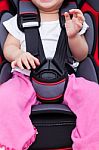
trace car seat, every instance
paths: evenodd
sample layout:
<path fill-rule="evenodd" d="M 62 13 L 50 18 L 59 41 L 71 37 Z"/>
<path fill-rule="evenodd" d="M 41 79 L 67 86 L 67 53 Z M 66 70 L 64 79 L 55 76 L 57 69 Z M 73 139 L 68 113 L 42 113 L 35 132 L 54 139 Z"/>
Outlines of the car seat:
<path fill-rule="evenodd" d="M 90 25 L 92 20 L 92 22 L 94 31 L 93 34 L 93 39 L 90 39 L 89 42 L 90 42 L 89 45 L 90 45 L 92 49 L 91 48 L 91 51 L 89 47 L 90 54 L 89 52 L 89 57 L 90 57 L 94 65 L 95 63 L 95 66 L 94 66 L 97 71 L 96 70 L 98 77 L 99 75 L 99 41 L 98 43 L 99 37 L 99 28 L 98 30 L 99 24 L 99 5 L 97 5 L 98 1 L 96 0 L 92 1 L 94 0 L 77 0 L 78 2 L 79 7 L 82 11 L 84 13 L 89 14 L 91 18 L 90 23 Z M 88 24 L 87 20 L 86 21 Z M 94 42 L 91 41 L 93 40 Z M 85 75 L 86 77 L 86 74 Z"/>
<path fill-rule="evenodd" d="M 30 116 L 31 120 L 35 126 L 36 126 L 39 133 L 35 142 L 36 143 L 33 143 L 29 149 L 30 150 L 34 150 L 41 149 L 43 150 L 55 148 L 68 148 L 68 149 L 72 147 L 71 133 L 74 127 L 75 127 L 76 117 L 71 111 L 68 107 L 61 104 L 40 104 L 42 105 L 33 106 L 31 109 L 31 114 Z M 94 38 L 94 34 L 95 36 L 93 21 L 90 14 L 86 13 L 85 14 L 87 24 L 91 27 L 88 30 L 85 35 L 88 42 L 89 48 L 89 54 L 87 58 L 83 61 L 80 64 L 78 70 L 77 68 L 76 76 L 82 76 L 87 79 L 98 83 L 98 79 L 97 72 L 93 63 L 90 57 L 93 48 Z M 1 16 L 0 29 L 0 39 L 1 48 L 3 48 L 3 45 L 7 35 L 7 31 L 5 29 L 2 24 L 2 22 L 12 17 L 12 15 L 10 12 L 6 12 Z M 0 83 L 2 83 L 9 79 L 11 76 L 10 69 L 11 71 L 10 65 L 5 59 L 2 66 L 1 64 L 1 66 Z M 67 10 L 73 8 L 77 7 L 77 2 L 71 0 L 67 7 Z M 18 7 L 18 0 L 10 0 L 12 1 L 8 1 L 12 4 L 16 11 Z M 25 0 L 27 3 L 27 7 L 25 6 L 26 12 L 27 10 L 29 11 L 30 4 L 28 0 L 27 1 Z M 22 7 L 24 6 L 22 2 Z M 5 69 L 8 68 L 9 66 L 9 69 Z"/>
<path fill-rule="evenodd" d="M 80 8 L 83 12 L 86 12 L 90 14 L 93 22 L 95 33 L 94 37 L 94 41 L 93 45 L 92 54 L 94 57 L 95 63 L 96 61 L 97 66 L 99 66 L 99 41 L 98 43 L 99 39 L 99 4 L 98 6 L 99 1 L 97 0 L 92 1 L 94 0 L 82 0 L 84 1 L 80 0 L 79 4 Z"/>

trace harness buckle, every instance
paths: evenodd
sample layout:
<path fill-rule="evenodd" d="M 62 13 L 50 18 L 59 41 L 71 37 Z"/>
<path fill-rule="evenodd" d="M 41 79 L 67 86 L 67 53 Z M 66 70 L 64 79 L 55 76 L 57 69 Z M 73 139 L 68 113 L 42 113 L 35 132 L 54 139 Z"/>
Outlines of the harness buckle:
<path fill-rule="evenodd" d="M 40 18 L 38 14 L 32 13 L 24 13 L 26 14 L 21 14 L 19 15 L 20 23 L 22 29 L 27 28 L 37 27 L 37 29 L 40 25 Z"/>

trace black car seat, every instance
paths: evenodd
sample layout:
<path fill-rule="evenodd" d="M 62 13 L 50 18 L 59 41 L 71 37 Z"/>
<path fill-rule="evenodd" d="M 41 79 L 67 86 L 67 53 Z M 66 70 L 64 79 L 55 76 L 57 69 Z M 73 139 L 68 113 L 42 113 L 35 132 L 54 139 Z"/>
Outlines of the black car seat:
<path fill-rule="evenodd" d="M 33 143 L 29 149 L 32 150 L 43 149 L 41 150 L 55 148 L 68 148 L 68 149 L 72 147 L 71 133 L 74 127 L 75 127 L 76 117 L 71 111 L 68 107 L 61 104 L 40 104 L 42 105 L 34 106 L 31 109 L 31 114 L 30 116 L 31 120 L 35 126 L 36 126 L 39 133 L 35 142 L 36 143 Z M 93 47 L 95 33 L 94 28 L 93 21 L 90 14 L 89 13 L 85 13 L 86 21 L 87 23 L 90 27 L 86 33 L 85 35 L 88 42 L 89 48 L 89 55 L 85 60 L 81 62 L 79 67 L 76 73 L 77 76 L 82 76 L 89 80 L 90 80 L 94 81 L 98 83 L 98 78 L 96 70 L 94 65 L 90 57 Z M 5 29 L 2 24 L 2 22 L 12 17 L 14 15 L 9 12 L 4 12 L 1 17 L 0 28 L 0 38 L 0 44 L 2 49 L 3 49 L 3 45 L 7 35 L 7 31 Z M 11 70 L 9 63 L 5 60 L 4 59 L 3 65 L 1 65 L 0 83 L 2 83 L 9 79 L 11 76 L 10 70 Z M 73 1 L 70 1 L 68 6 L 67 7 L 67 12 L 68 10 L 69 9 L 78 7 L 77 6 L 77 2 Z M 12 0 L 10 1 L 9 1 L 16 11 L 18 7 L 18 0 Z M 8 69 L 5 69 L 9 67 L 9 71 Z M 27 8 L 29 7 L 24 6 Z"/>

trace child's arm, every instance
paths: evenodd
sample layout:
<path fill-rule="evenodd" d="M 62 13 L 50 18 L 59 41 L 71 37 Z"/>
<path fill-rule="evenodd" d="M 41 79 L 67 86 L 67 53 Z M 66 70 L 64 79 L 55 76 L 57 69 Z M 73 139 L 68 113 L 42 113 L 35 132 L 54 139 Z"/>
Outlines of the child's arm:
<path fill-rule="evenodd" d="M 84 59 L 84 57 L 85 59 L 88 53 L 88 45 L 85 39 L 84 35 L 80 35 L 79 32 L 82 29 L 83 23 L 85 20 L 85 19 L 82 12 L 78 9 L 73 9 L 69 11 L 69 13 L 66 12 L 64 15 L 65 15 L 65 19 L 66 21 L 65 25 L 67 33 L 68 38 L 69 46 L 71 50 L 72 54 L 77 61 L 80 61 Z M 70 16 L 72 13 L 73 17 L 71 18 Z"/>
<path fill-rule="evenodd" d="M 36 57 L 32 56 L 29 52 L 25 52 L 21 50 L 20 44 L 19 40 L 18 40 L 15 38 L 10 34 L 8 34 L 7 38 L 4 45 L 4 51 L 3 49 L 4 57 L 10 62 L 11 62 L 12 69 L 13 68 L 17 67 L 16 66 L 20 68 L 20 69 L 24 69 L 24 65 L 26 69 L 30 69 L 31 65 L 34 70 L 36 67 L 36 65 L 39 65 L 39 61 Z"/>

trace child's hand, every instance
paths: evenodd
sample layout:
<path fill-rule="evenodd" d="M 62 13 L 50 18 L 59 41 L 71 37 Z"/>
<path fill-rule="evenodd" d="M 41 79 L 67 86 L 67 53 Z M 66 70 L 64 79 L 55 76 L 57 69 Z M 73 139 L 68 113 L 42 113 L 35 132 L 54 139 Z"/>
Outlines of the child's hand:
<path fill-rule="evenodd" d="M 15 68 L 16 66 L 20 68 L 21 69 L 26 69 L 30 70 L 32 66 L 33 69 L 37 68 L 35 67 L 41 64 L 40 63 L 39 60 L 28 52 L 22 52 L 21 54 L 17 56 L 17 57 L 11 64 L 12 68 Z"/>
<path fill-rule="evenodd" d="M 65 24 L 67 35 L 69 37 L 73 37 L 74 36 L 82 29 L 83 23 L 85 19 L 82 12 L 78 9 L 72 9 L 70 10 L 68 11 L 70 12 L 65 12 L 64 16 L 65 16 L 66 23 Z M 69 16 L 72 15 L 72 18 Z"/>

